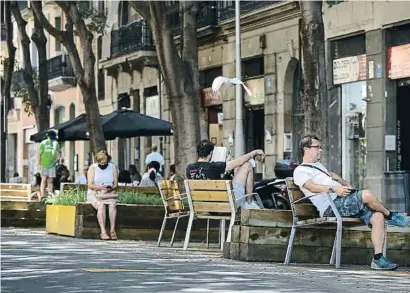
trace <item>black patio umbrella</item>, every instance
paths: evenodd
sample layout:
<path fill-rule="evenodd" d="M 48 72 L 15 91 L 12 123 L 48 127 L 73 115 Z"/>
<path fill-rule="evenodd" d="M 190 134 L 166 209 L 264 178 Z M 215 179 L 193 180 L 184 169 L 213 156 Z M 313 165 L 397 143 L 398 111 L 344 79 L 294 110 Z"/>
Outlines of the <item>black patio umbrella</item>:
<path fill-rule="evenodd" d="M 84 123 L 88 120 L 87 119 L 86 114 L 82 114 L 77 117 L 73 119 L 57 125 L 48 129 L 44 130 L 30 136 L 30 140 L 36 142 L 40 142 L 47 138 L 46 137 L 47 132 L 51 129 L 54 129 L 58 131 L 58 141 L 65 141 L 65 131 L 70 128 L 79 124 Z M 86 140 L 89 138 L 86 136 L 82 137 L 84 138 L 80 138 L 77 140 Z"/>
<path fill-rule="evenodd" d="M 145 115 L 136 112 L 132 110 L 124 109 L 120 110 L 117 110 L 107 115 L 101 116 L 101 121 L 104 135 L 106 140 L 112 140 L 118 138 L 129 138 L 143 136 L 169 136 L 173 134 L 172 125 L 170 122 Z M 64 135 L 66 140 L 81 140 L 85 137 L 89 138 L 89 132 L 86 119 L 84 122 L 74 125 L 74 126 L 64 130 Z"/>

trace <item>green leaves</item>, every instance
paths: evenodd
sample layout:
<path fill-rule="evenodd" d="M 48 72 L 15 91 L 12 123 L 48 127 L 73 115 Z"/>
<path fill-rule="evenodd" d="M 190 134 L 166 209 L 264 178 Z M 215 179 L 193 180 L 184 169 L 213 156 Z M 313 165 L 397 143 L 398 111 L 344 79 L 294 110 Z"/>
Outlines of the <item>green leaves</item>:
<path fill-rule="evenodd" d="M 77 188 L 72 188 L 72 189 L 62 192 L 58 194 L 50 194 L 46 199 L 46 203 L 50 204 L 59 205 L 74 205 L 78 203 L 86 202 L 87 198 L 87 191 L 82 191 Z M 160 195 L 150 194 L 146 194 L 135 192 L 119 192 L 118 197 L 118 203 L 125 204 L 155 205 L 162 205 L 163 203 Z"/>

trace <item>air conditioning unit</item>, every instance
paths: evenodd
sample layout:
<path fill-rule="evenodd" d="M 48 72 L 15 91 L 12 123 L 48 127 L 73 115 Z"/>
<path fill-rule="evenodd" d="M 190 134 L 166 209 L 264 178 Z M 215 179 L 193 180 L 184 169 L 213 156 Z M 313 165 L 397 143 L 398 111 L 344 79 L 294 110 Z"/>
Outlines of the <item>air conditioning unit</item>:
<path fill-rule="evenodd" d="M 284 152 L 292 152 L 292 134 L 290 133 L 284 133 Z"/>

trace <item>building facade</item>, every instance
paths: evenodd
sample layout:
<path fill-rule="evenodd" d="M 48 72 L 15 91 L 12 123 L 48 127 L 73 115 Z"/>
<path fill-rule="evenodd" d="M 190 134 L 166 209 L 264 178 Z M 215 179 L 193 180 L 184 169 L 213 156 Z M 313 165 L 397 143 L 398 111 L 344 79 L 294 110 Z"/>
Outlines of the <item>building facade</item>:
<path fill-rule="evenodd" d="M 405 128 L 410 124 L 406 110 L 410 93 L 410 2 L 366 2 L 346 1 L 333 6 L 325 6 L 323 13 L 328 52 L 328 80 L 331 105 L 330 114 L 338 118 L 331 121 L 332 168 L 341 174 L 355 185 L 371 189 L 384 200 L 383 185 L 384 171 L 410 170 L 409 135 Z"/>
<path fill-rule="evenodd" d="M 405 110 L 409 93 L 409 38 L 410 2 L 329 1 L 323 4 L 323 13 L 327 51 L 330 116 L 331 159 L 330 168 L 358 186 L 367 187 L 381 194 L 384 171 L 410 169 L 410 157 L 406 127 L 409 122 Z M 298 2 L 264 1 L 241 1 L 241 44 L 242 78 L 253 93 L 252 99 L 245 95 L 243 113 L 245 130 L 246 150 L 261 148 L 266 152 L 266 168 L 256 167 L 257 176 L 274 177 L 274 163 L 280 159 L 298 159 L 298 142 L 302 134 L 294 131 L 301 128 L 303 113 L 301 99 L 303 88 L 301 69 L 300 12 Z M 107 26 L 103 35 L 95 37 L 97 89 L 101 115 L 117 109 L 130 108 L 150 116 L 172 121 L 163 81 L 158 69 L 154 40 L 147 24 L 126 1 L 94 1 L 94 6 L 107 12 Z M 204 107 L 209 128 L 209 138 L 217 145 L 227 146 L 234 155 L 235 126 L 235 88 L 222 88 L 220 98 L 213 95 L 210 89 L 213 79 L 218 75 L 235 77 L 235 1 L 204 1 L 198 3 L 198 32 L 200 81 L 204 99 L 200 106 Z M 61 60 L 65 61 L 64 50 L 49 37 L 50 76 L 49 80 L 51 103 L 51 125 L 65 121 L 84 112 L 81 93 L 73 81 L 73 75 L 69 68 L 61 69 Z M 174 161 L 172 137 L 142 137 L 124 140 L 120 139 L 108 142 L 108 150 L 122 169 L 133 163 L 143 172 L 145 166 L 144 160 L 152 144 L 157 144 L 166 161 L 166 170 Z M 28 141 L 29 134 L 36 133 L 33 120 L 21 110 L 13 109 L 9 115 L 9 148 L 18 150 L 15 158 L 10 158 L 10 166 L 29 177 L 30 151 L 34 152 L 35 146 Z M 84 142 L 66 143 L 63 148 L 65 163 L 74 174 L 89 162 L 89 145 Z M 176 42 L 179 43 L 180 27 L 178 2 L 168 0 L 168 15 Z M 45 1 L 46 14 L 54 25 L 64 24 L 60 9 L 51 1 Z"/>

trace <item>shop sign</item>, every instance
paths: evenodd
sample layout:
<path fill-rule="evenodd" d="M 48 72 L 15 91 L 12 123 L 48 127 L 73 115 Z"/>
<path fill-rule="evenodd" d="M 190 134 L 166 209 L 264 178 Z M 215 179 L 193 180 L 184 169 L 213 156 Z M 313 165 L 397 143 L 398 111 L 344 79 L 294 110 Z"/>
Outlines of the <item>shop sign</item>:
<path fill-rule="evenodd" d="M 252 92 L 252 96 L 251 97 L 245 93 L 245 105 L 247 106 L 251 106 L 264 105 L 265 91 L 265 87 L 264 78 L 257 78 L 259 79 L 254 79 L 246 81 L 245 84 L 250 90 Z"/>
<path fill-rule="evenodd" d="M 221 94 L 215 93 L 212 90 L 212 88 L 206 88 L 202 90 L 202 94 L 203 106 L 207 107 L 211 106 L 220 105 L 224 104 L 222 99 Z"/>
<path fill-rule="evenodd" d="M 362 55 L 347 57 L 333 60 L 333 84 L 339 84 L 358 81 L 362 80 L 366 80 L 367 71 L 366 60 L 366 54 L 362 54 Z"/>
<path fill-rule="evenodd" d="M 396 79 L 410 77 L 410 43 L 405 45 L 392 47 L 388 49 L 388 77 L 391 79 Z"/>

